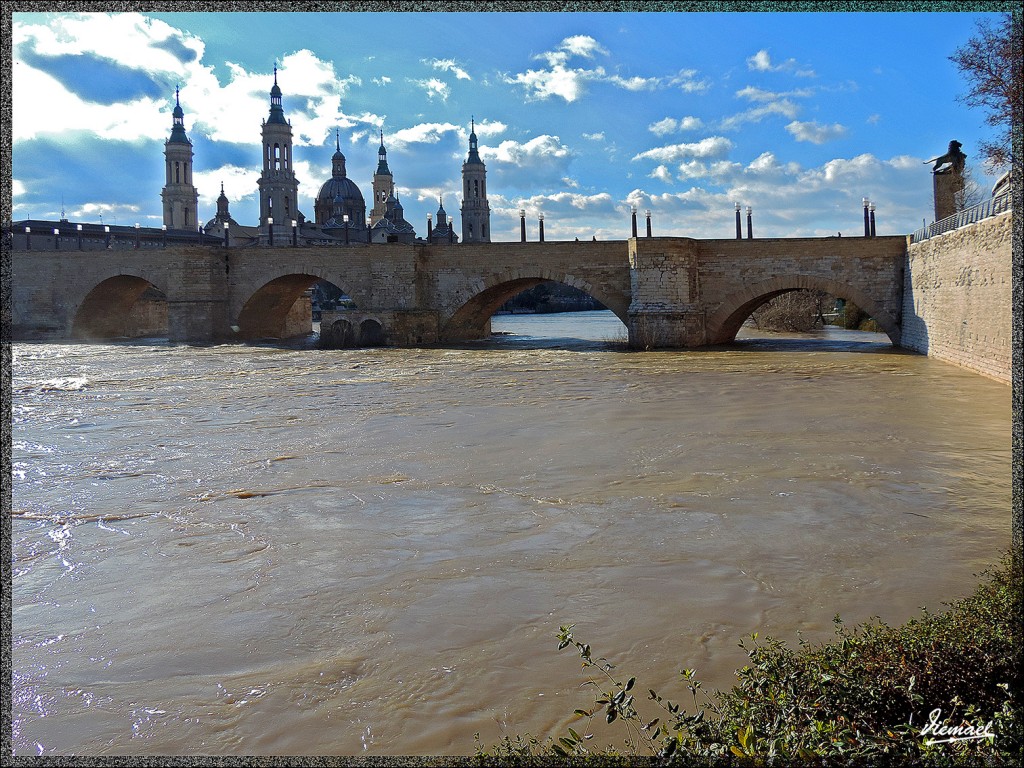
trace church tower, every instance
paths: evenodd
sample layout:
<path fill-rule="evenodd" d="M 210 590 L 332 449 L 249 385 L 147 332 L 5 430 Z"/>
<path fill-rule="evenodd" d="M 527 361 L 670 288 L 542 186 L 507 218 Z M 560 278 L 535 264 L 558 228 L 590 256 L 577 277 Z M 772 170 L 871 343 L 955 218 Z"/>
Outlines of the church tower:
<path fill-rule="evenodd" d="M 489 209 L 486 192 L 486 168 L 479 156 L 474 120 L 471 124 L 471 132 L 469 138 L 469 154 L 462 168 L 463 185 L 462 220 L 463 243 L 480 242 L 490 242 Z"/>
<path fill-rule="evenodd" d="M 169 229 L 198 230 L 198 193 L 192 182 L 193 150 L 184 128 L 184 114 L 180 105 L 179 92 L 176 87 L 176 105 L 173 111 L 172 129 L 171 134 L 165 145 L 166 182 L 161 194 L 163 205 L 163 223 Z"/>
<path fill-rule="evenodd" d="M 297 205 L 298 183 L 294 173 L 292 158 L 292 129 L 290 123 L 285 119 L 282 104 L 282 93 L 277 82 L 277 66 L 274 70 L 274 84 L 270 92 L 270 114 L 262 125 L 263 171 L 258 183 L 260 196 L 260 226 L 265 229 L 271 216 L 276 225 L 290 226 L 292 220 L 301 220 Z"/>
<path fill-rule="evenodd" d="M 388 166 L 386 150 L 383 141 L 383 133 L 381 129 L 380 140 L 380 146 L 378 152 L 378 165 L 373 178 L 372 184 L 374 197 L 374 201 L 370 216 L 372 226 L 382 219 L 387 211 L 388 199 L 394 196 L 394 185 L 393 176 Z"/>

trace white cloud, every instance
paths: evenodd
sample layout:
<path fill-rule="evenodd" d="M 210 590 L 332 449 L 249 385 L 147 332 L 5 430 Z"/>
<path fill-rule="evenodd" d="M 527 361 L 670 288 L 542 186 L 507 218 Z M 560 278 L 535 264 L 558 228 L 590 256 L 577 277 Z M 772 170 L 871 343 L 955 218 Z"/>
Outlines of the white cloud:
<path fill-rule="evenodd" d="M 489 160 L 499 163 L 507 163 L 521 166 L 552 159 L 564 159 L 572 156 L 572 151 L 560 142 L 559 137 L 544 134 L 536 137 L 524 143 L 507 140 L 502 142 L 496 147 L 480 147 L 479 152 L 482 159 Z"/>
<path fill-rule="evenodd" d="M 450 86 L 446 83 L 436 78 L 430 78 L 428 79 L 409 79 L 410 82 L 418 86 L 424 90 L 429 99 L 439 98 L 445 102 L 450 94 Z"/>
<path fill-rule="evenodd" d="M 500 121 L 488 121 L 484 120 L 475 124 L 475 131 L 479 137 L 493 136 L 503 133 L 507 130 L 508 126 Z"/>
<path fill-rule="evenodd" d="M 635 155 L 632 160 L 650 159 L 659 162 L 673 162 L 698 158 L 705 158 L 721 157 L 727 154 L 734 147 L 733 142 L 726 138 L 717 136 L 703 139 L 698 142 L 677 144 L 654 148 Z"/>
<path fill-rule="evenodd" d="M 170 132 L 175 83 L 180 85 L 187 132 L 204 134 L 215 141 L 239 142 L 268 115 L 272 72 L 252 73 L 230 61 L 223 63 L 229 75 L 222 85 L 211 67 L 202 63 L 203 42 L 161 21 L 130 13 L 91 13 L 56 16 L 45 24 L 16 23 L 13 72 L 16 93 L 33 93 L 33 109 L 14 109 L 13 133 L 15 142 L 42 134 L 86 130 L 100 137 L 128 141 L 151 141 Z M 295 146 L 318 145 L 333 126 L 350 127 L 356 122 L 340 111 L 341 100 L 350 87 L 362 84 L 357 76 L 340 77 L 330 62 L 322 61 L 306 49 L 286 55 L 280 62 L 279 75 L 286 115 L 293 125 Z M 141 97 L 105 104 L 84 100 L 64 87 L 57 79 L 30 66 L 20 52 L 32 49 L 36 56 L 80 55 L 116 61 L 118 66 L 136 69 L 167 89 L 165 98 Z M 184 62 L 170 51 L 185 51 Z"/>
<path fill-rule="evenodd" d="M 607 80 L 611 83 L 631 91 L 653 90 L 659 86 L 661 81 L 660 78 L 644 78 L 636 76 L 629 78 L 623 78 L 617 75 L 613 75 Z"/>
<path fill-rule="evenodd" d="M 459 126 L 449 123 L 424 123 L 408 128 L 402 129 L 388 135 L 387 139 L 389 148 L 404 149 L 411 144 L 435 144 L 441 141 L 446 134 L 453 133 L 460 136 L 462 131 Z"/>
<path fill-rule="evenodd" d="M 470 75 L 452 59 L 423 59 L 423 63 L 427 64 L 436 69 L 452 72 L 458 79 L 472 80 Z"/>
<path fill-rule="evenodd" d="M 575 55 L 587 58 L 593 58 L 595 54 L 608 55 L 608 51 L 604 48 L 592 37 L 585 35 L 574 35 L 564 39 L 559 46 L 560 51 L 570 55 Z M 547 57 L 551 54 L 541 54 L 541 56 Z"/>
<path fill-rule="evenodd" d="M 584 94 L 586 82 L 606 75 L 602 67 L 594 70 L 576 69 L 568 69 L 561 63 L 553 65 L 550 70 L 529 70 L 524 73 L 520 73 L 511 78 L 505 77 L 505 82 L 523 85 L 530 99 L 543 100 L 556 96 L 569 103 L 576 101 Z"/>
<path fill-rule="evenodd" d="M 766 72 L 792 72 L 794 75 L 804 77 L 814 77 L 815 73 L 809 69 L 801 69 L 796 60 L 791 58 L 777 65 L 773 65 L 771 59 L 770 55 L 767 49 L 761 49 L 755 54 L 747 59 L 748 69 L 755 71 Z"/>
<path fill-rule="evenodd" d="M 380 86 L 384 86 L 389 84 L 392 82 L 392 78 L 383 75 L 379 77 L 372 78 L 372 82 Z"/>
<path fill-rule="evenodd" d="M 841 138 L 846 135 L 847 129 L 840 124 L 822 125 L 814 121 L 808 122 L 793 121 L 786 126 L 786 130 L 792 134 L 797 141 L 805 141 L 817 144 L 822 144 L 829 141 Z"/>
<path fill-rule="evenodd" d="M 193 175 L 194 183 L 200 195 L 200 203 L 204 211 L 216 211 L 216 201 L 220 194 L 222 182 L 225 195 L 230 203 L 254 199 L 258 192 L 258 182 L 262 169 L 258 167 L 246 168 L 233 165 L 226 165 L 210 170 L 196 170 Z M 300 190 L 309 197 L 308 190 L 303 187 L 300 180 Z"/>
<path fill-rule="evenodd" d="M 605 132 L 597 132 L 595 133 L 583 133 L 582 136 L 583 138 L 594 141 L 603 141 L 605 138 Z"/>
<path fill-rule="evenodd" d="M 12 111 L 12 135 L 14 143 L 34 138 L 45 133 L 65 133 L 78 130 L 86 130 L 102 138 L 129 141 L 148 141 L 171 130 L 170 104 L 161 100 L 142 98 L 129 102 L 117 102 L 105 105 L 86 101 L 69 91 L 56 78 L 26 65 L 16 63 L 13 69 L 13 91 L 14 95 L 30 93 L 34 96 L 31 108 L 17 108 Z"/>
<path fill-rule="evenodd" d="M 659 165 L 648 175 L 652 178 L 654 178 L 666 183 L 673 184 L 674 180 L 670 171 L 665 165 Z"/>
<path fill-rule="evenodd" d="M 648 126 L 649 130 L 657 135 L 662 136 L 672 133 L 698 129 L 703 127 L 703 123 L 701 119 L 693 116 L 687 116 L 677 120 L 676 118 L 667 117 Z"/>
<path fill-rule="evenodd" d="M 709 81 L 696 79 L 698 72 L 694 69 L 685 69 L 679 70 L 676 75 L 668 79 L 667 84 L 673 87 L 677 87 L 681 90 L 688 93 L 698 93 L 703 92 L 709 89 L 710 85 Z"/>
<path fill-rule="evenodd" d="M 746 123 L 753 122 L 759 122 L 768 116 L 779 115 L 792 119 L 799 115 L 800 107 L 786 98 L 779 101 L 767 103 L 759 107 L 756 107 L 726 118 L 720 121 L 719 125 L 722 130 L 733 130 Z"/>
<path fill-rule="evenodd" d="M 746 99 L 757 102 L 772 102 L 789 98 L 806 98 L 813 95 L 813 89 L 800 89 L 784 92 L 775 92 L 766 90 L 751 86 L 748 86 L 736 92 L 737 97 Z"/>
<path fill-rule="evenodd" d="M 201 59 L 205 46 L 201 40 L 174 28 L 165 22 L 136 13 L 79 13 L 55 15 L 43 24 L 15 22 L 12 28 L 12 44 L 15 48 L 23 44 L 29 45 L 41 56 L 88 55 L 116 62 L 125 67 L 138 69 L 151 73 L 179 73 L 183 62 L 162 44 L 173 38 L 184 48 L 192 52 L 197 60 Z M 113 39 L 117 44 L 111 45 Z"/>

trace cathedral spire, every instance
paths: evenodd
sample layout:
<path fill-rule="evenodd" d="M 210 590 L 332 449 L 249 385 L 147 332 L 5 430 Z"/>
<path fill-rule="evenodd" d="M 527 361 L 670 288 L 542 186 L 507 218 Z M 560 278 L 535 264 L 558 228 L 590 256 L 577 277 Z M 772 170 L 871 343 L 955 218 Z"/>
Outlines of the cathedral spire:
<path fill-rule="evenodd" d="M 270 92 L 270 115 L 267 122 L 272 123 L 286 123 L 282 102 L 282 92 L 277 81 L 277 67 L 275 62 L 274 71 L 274 83 Z"/>

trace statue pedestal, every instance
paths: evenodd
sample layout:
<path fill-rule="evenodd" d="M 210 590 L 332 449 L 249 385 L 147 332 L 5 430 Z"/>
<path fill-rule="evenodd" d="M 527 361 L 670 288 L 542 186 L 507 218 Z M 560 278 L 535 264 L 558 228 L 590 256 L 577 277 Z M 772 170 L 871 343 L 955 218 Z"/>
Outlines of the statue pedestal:
<path fill-rule="evenodd" d="M 933 173 L 933 188 L 935 221 L 939 221 L 955 214 L 958 210 L 957 201 L 957 194 L 963 190 L 965 185 L 961 169 L 954 167 L 944 173 Z"/>

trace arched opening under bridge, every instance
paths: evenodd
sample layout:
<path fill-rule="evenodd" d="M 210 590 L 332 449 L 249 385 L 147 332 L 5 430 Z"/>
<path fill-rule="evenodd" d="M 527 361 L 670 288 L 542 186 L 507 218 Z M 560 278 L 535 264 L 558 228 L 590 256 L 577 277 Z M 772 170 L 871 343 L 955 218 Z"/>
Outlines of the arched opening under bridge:
<path fill-rule="evenodd" d="M 869 297 L 856 290 L 833 281 L 803 276 L 778 277 L 744 289 L 727 298 L 708 318 L 707 329 L 709 344 L 755 344 L 758 348 L 832 346 L 851 346 L 869 350 L 888 349 L 899 344 L 900 330 L 894 319 Z"/>
<path fill-rule="evenodd" d="M 118 275 L 101 281 L 86 295 L 75 313 L 71 330 L 72 338 L 91 341 L 126 338 L 168 337 L 168 307 L 166 294 L 147 279 L 130 275 Z"/>
<path fill-rule="evenodd" d="M 625 343 L 627 332 L 624 322 L 628 305 L 628 298 L 601 296 L 589 286 L 540 277 L 520 278 L 496 282 L 465 301 L 443 326 L 441 335 L 443 341 L 491 340 L 527 347 L 574 345 L 578 343 Z"/>
<path fill-rule="evenodd" d="M 342 289 L 316 275 L 298 273 L 277 277 L 258 288 L 246 301 L 238 315 L 235 325 L 237 336 L 243 340 L 270 339 L 289 339 L 308 335 L 314 332 L 322 311 L 331 309 L 355 307 Z"/>

